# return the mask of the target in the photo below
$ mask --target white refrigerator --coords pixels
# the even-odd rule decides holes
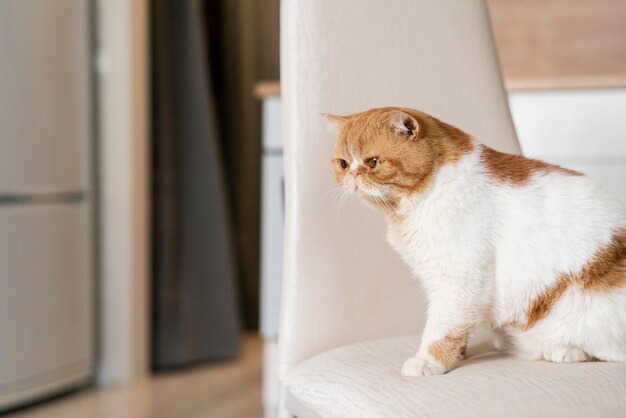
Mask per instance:
[[[94,366],[94,281],[95,275],[93,162],[94,142],[92,117],[90,0],[0,0],[0,412],[84,384],[90,380]]]

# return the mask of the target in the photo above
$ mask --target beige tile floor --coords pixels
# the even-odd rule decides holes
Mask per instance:
[[[200,366],[185,371],[159,374],[128,388],[108,388],[83,390],[7,415],[12,418],[190,418],[249,418],[262,417],[262,341],[257,335],[248,335],[243,339],[242,354],[238,359],[211,365]]]

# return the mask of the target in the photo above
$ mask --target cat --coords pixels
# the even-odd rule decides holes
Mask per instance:
[[[621,203],[582,173],[521,156],[501,153],[482,144],[466,133],[419,110],[389,107],[371,110],[347,116],[325,115],[337,128],[337,139],[332,158],[334,177],[346,193],[358,195],[365,203],[383,212],[388,224],[387,240],[399,253],[422,284],[428,299],[427,320],[418,353],[404,363],[400,372],[406,376],[440,375],[451,370],[464,353],[470,333],[479,326],[489,326],[510,343],[508,347],[501,346],[527,358],[556,362],[607,361],[626,362],[626,213]]]

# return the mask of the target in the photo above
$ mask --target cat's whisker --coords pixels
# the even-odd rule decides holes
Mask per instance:
[[[341,210],[347,200],[349,195],[343,187],[339,186],[333,188],[326,191],[326,193],[331,193],[334,195],[332,199],[331,208],[328,212],[335,212]]]
[[[376,196],[372,196],[372,198],[379,206],[384,211],[386,211],[386,206],[385,208],[384,204],[380,198]]]
[[[388,210],[390,213],[394,212],[394,209],[390,202],[388,200],[381,197],[381,200],[384,205]]]
[[[393,211],[393,209],[389,203],[384,199],[382,197],[374,196],[374,200],[381,206],[381,209],[388,214],[391,214]]]
[[[330,194],[336,194],[343,191],[342,187],[340,186],[335,186],[329,189],[324,190],[325,193]]]
[[[343,196],[345,193],[342,187],[337,186],[333,188],[326,191],[326,193],[334,195],[332,197],[332,206],[337,206],[337,205],[343,198]]]
[[[376,196],[375,199],[387,213],[389,213],[393,212],[393,209],[387,200],[379,196]]]
[[[339,198],[338,207],[338,209],[341,209],[345,204],[349,196],[349,194],[344,191],[346,190],[341,190],[342,192]]]

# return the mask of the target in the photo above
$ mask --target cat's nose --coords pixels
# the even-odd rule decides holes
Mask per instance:
[[[360,172],[356,171],[351,171],[351,173],[355,178],[359,176]]]

